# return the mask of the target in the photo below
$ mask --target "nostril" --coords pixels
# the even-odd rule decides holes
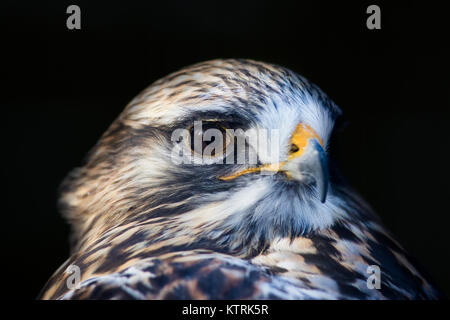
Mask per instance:
[[[299,147],[295,144],[291,144],[290,149],[290,153],[294,153],[298,151],[299,151]]]

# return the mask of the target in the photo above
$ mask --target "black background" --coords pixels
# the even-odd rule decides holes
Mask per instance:
[[[249,58],[283,65],[303,75],[321,87],[343,110],[348,124],[332,148],[332,155],[345,176],[376,210],[388,227],[421,262],[445,291],[450,295],[449,244],[449,129],[450,102],[449,45],[446,11],[436,4],[416,2],[380,2],[266,1],[148,2],[92,2],[68,1],[29,3],[2,0],[0,15],[2,64],[2,164],[1,168],[2,194],[2,268],[6,268],[3,292],[10,298],[35,298],[45,282],[69,255],[68,240],[69,227],[58,214],[56,207],[58,185],[70,169],[81,164],[82,158],[131,99],[153,81],[186,65],[214,58]],[[366,29],[366,7],[376,3],[382,8],[382,30]],[[68,30],[66,9],[71,3],[81,6],[82,30]]]

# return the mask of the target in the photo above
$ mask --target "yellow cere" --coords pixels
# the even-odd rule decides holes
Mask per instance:
[[[305,124],[298,124],[292,135],[291,141],[291,145],[295,146],[299,149],[295,152],[291,152],[287,159],[289,160],[296,158],[302,154],[307,145],[309,139],[313,138],[317,140],[323,148],[323,142],[314,130],[309,126]]]

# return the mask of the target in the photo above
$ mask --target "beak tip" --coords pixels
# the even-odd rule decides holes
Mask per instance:
[[[311,143],[314,150],[316,167],[315,168],[316,185],[317,189],[319,198],[322,203],[325,203],[328,191],[329,181],[329,174],[328,169],[327,158],[325,153],[322,147],[317,140],[311,139]]]
[[[327,190],[325,190],[321,192],[320,196],[320,200],[323,204],[324,203],[326,202],[327,194]]]

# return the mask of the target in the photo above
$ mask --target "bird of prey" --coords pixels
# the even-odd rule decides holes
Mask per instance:
[[[40,294],[41,299],[439,299],[441,294],[414,260],[383,226],[378,217],[353,189],[347,185],[327,155],[336,122],[342,113],[339,107],[316,86],[301,76],[283,67],[251,60],[228,59],[209,61],[190,66],[156,81],[130,102],[89,153],[83,166],[72,171],[61,185],[60,209],[72,226],[72,255],[53,275]]]

